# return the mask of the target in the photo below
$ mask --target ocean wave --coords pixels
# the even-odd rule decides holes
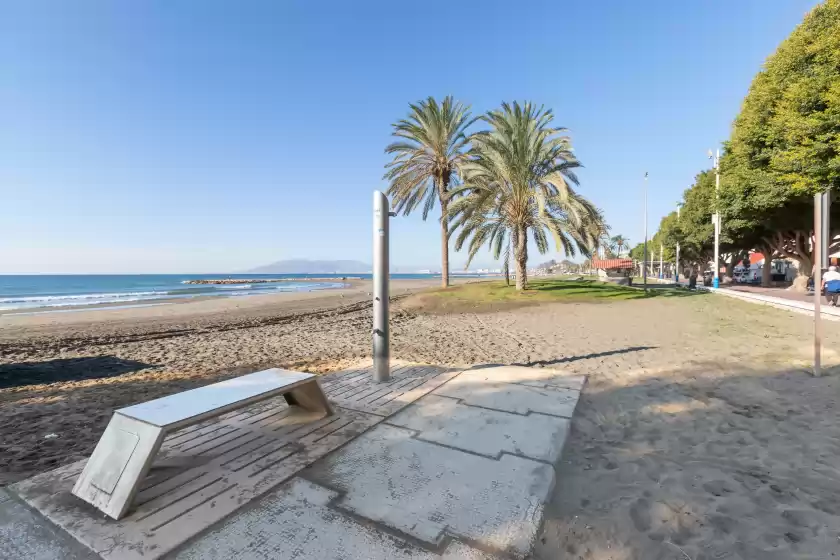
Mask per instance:
[[[146,302],[167,299],[189,299],[197,297],[222,297],[245,296],[282,292],[298,292],[340,288],[347,285],[342,282],[326,282],[302,280],[282,283],[211,285],[203,285],[176,287],[177,284],[169,286],[156,286],[152,289],[120,292],[109,291],[68,294],[48,294],[40,295],[24,292],[18,295],[13,295],[8,293],[0,295],[0,311],[43,309],[51,309],[63,307],[76,309],[109,304],[120,304],[136,302]]]
[[[122,299],[125,298],[134,298],[146,296],[161,296],[170,294],[166,291],[147,291],[145,292],[128,292],[106,293],[73,294],[69,295],[49,295],[0,297],[0,304],[17,303],[32,303],[71,300],[116,299],[122,301],[134,301]]]
[[[100,304],[113,303],[124,303],[153,300],[161,298],[158,296],[156,297],[139,297],[124,299],[120,299],[97,301],[86,301],[72,300],[55,303],[47,303],[39,304],[39,302],[31,302],[27,305],[0,306],[0,311],[5,311],[17,309],[38,308],[69,307],[75,307],[92,306]]]

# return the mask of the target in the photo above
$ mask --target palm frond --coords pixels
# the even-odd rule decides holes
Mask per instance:
[[[456,194],[448,210],[448,219],[453,228],[460,230],[456,239],[456,249],[468,242],[470,261],[480,245],[489,244],[495,259],[513,250],[520,265],[526,257],[527,243],[519,243],[521,236],[531,237],[541,253],[548,251],[550,234],[557,249],[568,255],[591,253],[609,229],[600,210],[574,190],[580,184],[575,170],[581,167],[565,129],[553,125],[554,115],[550,110],[527,102],[523,103],[502,103],[500,108],[480,117],[489,129],[472,135],[470,157],[460,165],[460,184],[451,191]]]

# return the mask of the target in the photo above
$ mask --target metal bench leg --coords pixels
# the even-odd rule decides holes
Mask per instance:
[[[117,412],[113,416],[72,491],[74,495],[91,504],[114,519],[120,519],[127,512],[136,493],[162,443],[165,434],[163,429],[122,415]]]
[[[333,413],[331,406],[316,378],[311,381],[292,390],[284,395],[286,402],[291,405],[297,405],[306,410],[314,412],[323,412],[327,415],[332,415]]]

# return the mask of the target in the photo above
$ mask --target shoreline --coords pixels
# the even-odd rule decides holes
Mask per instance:
[[[195,279],[182,281],[182,284],[189,285],[227,285],[258,284],[292,282],[344,282],[356,280],[363,280],[362,276],[342,276],[340,277],[303,277],[281,278],[273,278],[269,279],[263,278],[247,278],[237,279],[229,278],[207,279]]]
[[[243,296],[204,296],[155,300],[137,303],[147,305],[128,306],[119,303],[101,304],[80,309],[76,307],[35,308],[24,311],[18,310],[0,311],[0,341],[50,333],[59,336],[68,330],[78,328],[102,330],[148,328],[166,329],[177,324],[208,324],[240,319],[245,320],[275,316],[279,314],[303,312],[315,309],[354,304],[371,300],[372,279],[344,281],[345,287],[307,291],[276,292]],[[439,286],[440,279],[391,279],[391,298]]]
[[[235,295],[227,294],[206,294],[191,296],[184,296],[175,294],[153,298],[124,301],[115,301],[77,305],[58,305],[34,307],[24,307],[0,309],[0,327],[5,318],[17,316],[47,315],[52,313],[63,314],[75,314],[96,311],[140,309],[144,308],[186,304],[196,302],[219,300],[240,300],[278,296],[293,297],[297,294],[320,293],[331,293],[352,288],[358,283],[365,281],[361,279],[346,279],[334,283],[342,285],[338,286],[291,291],[280,291],[268,293],[243,293]]]

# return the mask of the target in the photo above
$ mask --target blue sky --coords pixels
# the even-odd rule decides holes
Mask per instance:
[[[77,272],[232,272],[286,258],[371,259],[371,191],[388,186],[381,180],[391,123],[405,115],[409,101],[451,94],[483,113],[505,100],[531,100],[555,109],[558,123],[568,127],[583,165],[581,190],[603,209],[614,231],[639,242],[643,231],[641,193],[643,173],[650,171],[650,234],[707,162],[705,152],[724,140],[755,72],[816,2],[809,0],[585,2],[273,2],[20,2],[4,2],[0,18],[0,273]],[[433,266],[439,262],[439,226],[412,216],[392,224],[392,263],[398,266]],[[464,265],[464,255],[452,254],[454,268]],[[482,253],[477,262],[492,262]]]

